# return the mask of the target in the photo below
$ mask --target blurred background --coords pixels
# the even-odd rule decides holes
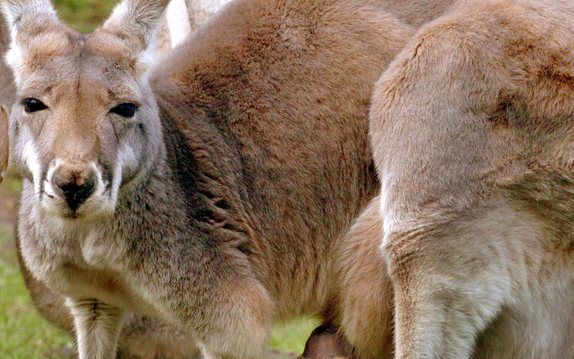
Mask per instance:
[[[70,358],[73,352],[72,338],[48,324],[36,311],[29,297],[19,272],[17,258],[14,246],[14,226],[17,215],[18,196],[20,189],[20,182],[13,169],[0,187],[0,333],[0,359],[36,359],[44,358],[59,359]],[[82,32],[89,32],[106,19],[116,3],[112,0],[52,0],[61,18],[74,28]],[[312,319],[303,318],[294,322],[279,326],[274,329],[270,345],[279,351],[298,353],[303,351],[305,341],[316,324]]]

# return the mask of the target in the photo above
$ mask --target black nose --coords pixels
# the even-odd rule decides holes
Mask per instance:
[[[65,199],[69,207],[74,211],[78,209],[95,191],[96,175],[91,167],[74,165],[70,166],[62,165],[54,173],[52,181],[55,189],[61,197]]]

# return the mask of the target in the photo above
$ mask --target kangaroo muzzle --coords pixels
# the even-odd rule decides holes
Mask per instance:
[[[51,182],[55,194],[65,201],[71,210],[75,211],[95,193],[97,185],[97,178],[96,173],[93,167],[87,164],[61,164],[54,172]]]

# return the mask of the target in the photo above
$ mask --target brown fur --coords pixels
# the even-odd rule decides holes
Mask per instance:
[[[379,212],[379,197],[376,197],[358,217],[351,228],[337,246],[335,264],[336,270],[330,297],[332,301],[322,316],[327,324],[320,327],[309,337],[303,359],[320,358],[372,359],[393,357],[393,296],[392,287],[385,261],[380,252],[380,239],[382,235],[382,222]]]
[[[353,226],[344,238],[338,250],[337,289],[339,301],[338,317],[335,321],[349,342],[355,348],[357,359],[393,358],[393,322],[392,318],[393,298],[391,284],[388,276],[385,262],[380,252],[380,241],[382,230],[379,209],[379,201],[375,198],[356,220]]]

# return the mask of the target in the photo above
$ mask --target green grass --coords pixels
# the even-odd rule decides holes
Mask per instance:
[[[1,187],[7,191],[7,193],[16,196],[20,191],[21,187],[21,183],[16,176],[12,173],[11,174],[7,176],[3,182],[1,186]]]
[[[111,12],[117,1],[103,0],[52,0],[57,9],[60,17],[70,26],[82,32],[88,32],[92,30],[103,22]]]
[[[274,328],[270,342],[270,346],[275,349],[281,351],[295,353],[299,354],[303,352],[305,343],[313,329],[317,327],[318,323],[314,320],[306,318],[301,318],[285,324],[279,325]]]

